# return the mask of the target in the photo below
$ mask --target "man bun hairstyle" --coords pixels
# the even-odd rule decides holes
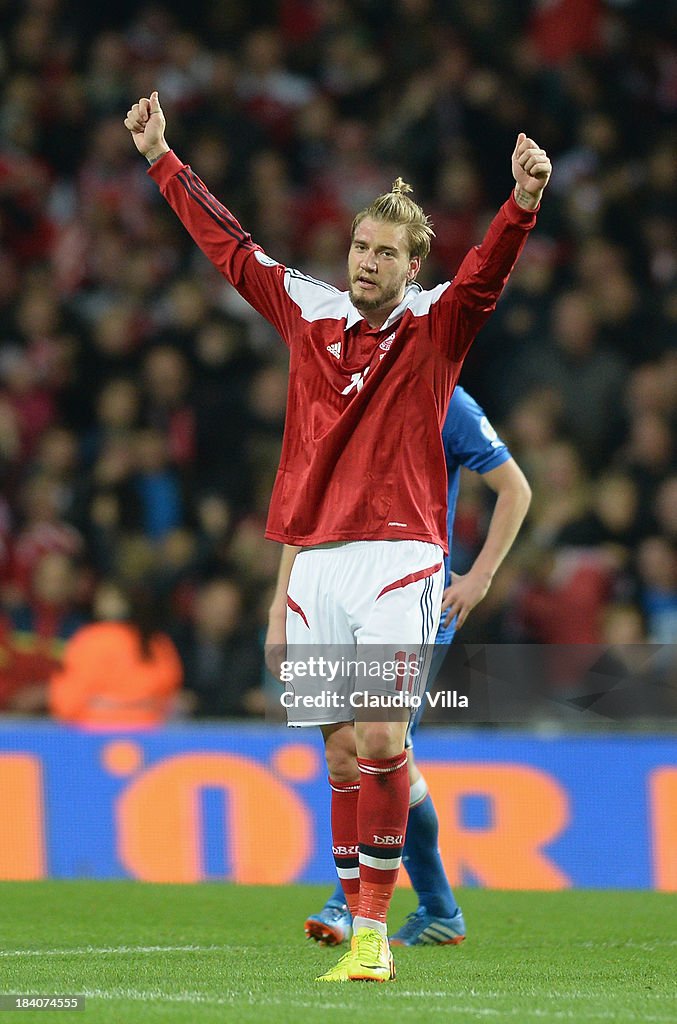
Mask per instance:
[[[392,186],[391,191],[378,196],[371,204],[356,215],[352,224],[351,235],[352,240],[360,223],[366,218],[382,221],[406,227],[410,257],[418,257],[422,260],[428,256],[434,234],[431,221],[420,206],[408,197],[413,191],[413,187],[398,176]]]
[[[393,184],[391,193],[408,194],[413,193],[413,187],[399,176],[398,176]]]

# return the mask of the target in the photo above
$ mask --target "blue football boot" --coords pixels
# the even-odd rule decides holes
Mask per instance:
[[[318,914],[309,916],[305,922],[304,927],[306,937],[313,939],[322,945],[334,946],[350,940],[352,935],[352,917],[346,904],[330,899]]]
[[[464,941],[466,929],[462,912],[459,908],[451,918],[436,917],[428,913],[424,906],[419,906],[415,911],[409,914],[404,924],[389,940],[392,946],[439,945],[457,945]]]

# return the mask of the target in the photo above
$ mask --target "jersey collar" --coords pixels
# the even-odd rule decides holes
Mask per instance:
[[[392,312],[379,330],[384,330],[390,326],[401,317],[417,295],[423,290],[420,285],[415,282],[411,282],[406,288],[403,300]],[[349,309],[344,330],[347,330],[364,318],[360,312],[349,301]]]

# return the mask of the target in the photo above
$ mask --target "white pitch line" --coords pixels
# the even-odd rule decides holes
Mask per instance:
[[[55,949],[26,949],[0,950],[0,958],[42,956],[93,955],[112,955],[151,954],[161,952],[202,952],[251,951],[249,947],[243,946],[219,945],[204,946],[200,945],[185,945],[167,946],[158,945],[154,946],[83,947]]]
[[[677,946],[677,939],[655,940],[642,941],[640,942],[628,939],[616,942],[604,942],[600,943],[592,941],[586,941],[569,944],[572,946],[582,948],[592,948],[602,950],[611,950],[634,949],[651,952],[664,948],[672,948]]]
[[[644,1014],[636,1014],[624,1009],[622,1017],[615,1012],[602,1012],[575,1010],[530,1009],[518,1008],[506,1010],[473,1006],[469,1003],[459,1003],[455,997],[454,1012],[477,1017],[509,1018],[526,1017],[579,1021],[583,1011],[587,1020],[640,1021],[650,1024],[674,1024],[674,1018]],[[169,993],[158,990],[117,989],[85,989],[80,992],[87,998],[98,998],[106,1000],[127,999],[131,1001],[181,1003],[222,1006],[242,1001],[245,994],[233,992],[227,996],[212,996],[199,992]],[[246,1000],[248,1004],[261,1007],[277,1005],[303,1009],[339,1009],[349,1013],[352,1007],[348,1002],[309,1001],[255,996],[251,991]],[[449,998],[449,992],[403,991],[398,989],[395,994],[399,998],[425,995]],[[437,1005],[426,1006],[426,1012],[442,1012],[448,1015],[448,1006]]]

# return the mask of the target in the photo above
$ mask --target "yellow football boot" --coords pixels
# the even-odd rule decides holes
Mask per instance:
[[[394,980],[396,975],[394,962],[387,938],[383,937],[378,931],[364,927],[358,930],[353,938],[351,951],[346,967],[349,981],[371,981],[382,982]]]

